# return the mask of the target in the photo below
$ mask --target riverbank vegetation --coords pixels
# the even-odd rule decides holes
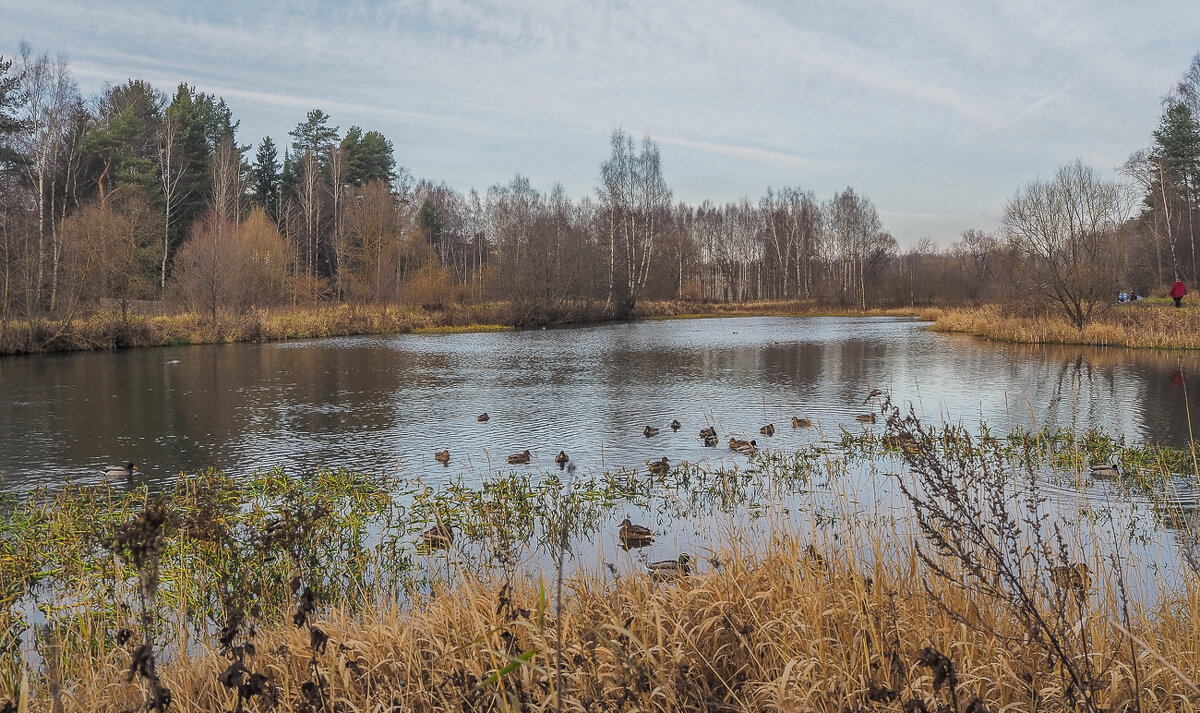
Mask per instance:
[[[1062,315],[1055,313],[1024,313],[998,304],[959,309],[929,309],[921,312],[921,317],[932,322],[931,328],[936,331],[965,333],[1002,341],[1033,344],[1073,344],[1146,348],[1200,349],[1200,309],[1174,309],[1168,301],[1158,301],[1119,306],[1090,321],[1083,329],[1079,329]]]
[[[884,402],[885,424],[790,452],[761,452],[739,467],[706,470],[687,463],[666,472],[498,474],[474,485],[456,481],[436,490],[417,480],[323,469],[302,477],[274,471],[237,479],[213,472],[184,476],[163,493],[114,483],[6,496],[0,510],[0,682],[21,710],[181,710],[577,710],[843,709],[848,705],[878,710],[1195,710],[1200,697],[1200,570],[1196,570],[1197,535],[1186,482],[1196,480],[1196,450],[1139,446],[1104,433],[1051,430],[972,434],[960,427],[931,428]],[[685,575],[660,581],[646,575],[637,549],[595,562],[586,552],[597,539],[616,541],[616,520],[632,511],[685,530],[706,522]],[[1165,530],[1171,576],[1151,575],[1145,543]],[[680,555],[661,531],[656,559]],[[420,533],[452,526],[450,541],[431,540]]]
[[[335,125],[331,116],[314,108],[278,143],[268,135],[255,146],[239,143],[237,118],[224,100],[183,83],[169,93],[137,79],[109,86],[96,98],[80,95],[67,62],[22,46],[16,58],[0,58],[0,341],[7,352],[253,337],[257,328],[282,336],[344,332],[351,326],[278,329],[264,315],[400,313],[353,328],[372,331],[478,323],[523,326],[629,318],[645,312],[646,302],[691,302],[699,314],[718,304],[802,301],[834,310],[1014,302],[1065,315],[1080,330],[1106,310],[1121,290],[1161,294],[1176,276],[1199,280],[1195,234],[1200,228],[1199,60],[1170,95],[1152,147],[1133,156],[1125,169],[1136,185],[1118,185],[1079,163],[1067,164],[1053,179],[1033,181],[1008,203],[999,235],[973,230],[900,248],[869,199],[849,187],[823,198],[799,185],[767,188],[761,197],[695,205],[675,202],[657,143],[614,131],[592,195],[572,199],[560,185],[536,187],[522,175],[482,190],[459,190],[433,179],[412,177],[398,164],[393,144],[382,132]],[[139,306],[149,303],[157,316],[179,315],[177,328],[132,323]]]

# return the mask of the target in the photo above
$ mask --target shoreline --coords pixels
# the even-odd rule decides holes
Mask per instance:
[[[83,351],[107,351],[119,349],[230,343],[277,342],[332,337],[402,334],[450,334],[513,331],[543,327],[561,327],[609,324],[623,321],[773,316],[897,316],[918,317],[918,309],[851,309],[794,301],[735,303],[699,303],[672,301],[643,302],[629,320],[594,315],[587,309],[583,315],[567,314],[558,319],[550,317],[521,326],[510,324],[508,305],[493,303],[433,310],[419,308],[357,307],[344,304],[254,311],[239,315],[222,315],[215,324],[195,313],[133,314],[123,320],[119,312],[99,312],[86,319],[66,323],[47,321],[31,326],[28,322],[10,322],[0,328],[0,357]]]
[[[1146,304],[1114,306],[1095,318],[1082,330],[1077,330],[1064,319],[1055,315],[1016,316],[1008,313],[999,305],[987,304],[964,308],[929,308],[922,311],[919,318],[932,324],[928,327],[934,332],[964,334],[999,342],[1022,344],[1109,347],[1137,349],[1191,351],[1200,349],[1200,310],[1192,308],[1176,309],[1166,300],[1147,300]]]

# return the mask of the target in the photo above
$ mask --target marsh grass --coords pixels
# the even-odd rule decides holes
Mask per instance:
[[[1138,304],[1114,306],[1092,321],[1081,331],[1064,319],[1053,315],[1035,315],[1017,314],[999,305],[988,305],[965,309],[932,309],[921,312],[921,318],[933,322],[932,329],[936,331],[967,333],[996,340],[1032,344],[1057,344],[1115,346],[1145,348],[1200,349],[1200,310],[1193,308],[1175,309],[1167,303]]]
[[[1114,521],[1048,509],[1040,479],[1081,483],[1091,462],[1123,462],[1115,489],[1152,500],[1177,541],[1195,540],[1194,513],[1173,503],[1170,487],[1187,474],[1188,449],[1134,447],[1101,432],[929,428],[883,403],[884,424],[790,452],[764,451],[737,467],[708,470],[688,463],[659,476],[631,470],[599,475],[501,473],[476,486],[457,481],[435,491],[418,482],[324,470],[302,479],[271,470],[239,481],[211,472],[183,477],[164,494],[77,486],[4,498],[0,530],[1,611],[12,631],[0,661],[4,689],[36,710],[148,710],[167,691],[176,711],[695,710],[1196,710],[1200,705],[1200,573],[1180,556],[1177,578],[1151,578],[1131,556]],[[657,513],[667,520],[710,522],[697,574],[666,584],[647,578],[633,553],[616,563],[566,565],[629,507]],[[901,499],[862,507],[847,478],[862,468],[872,478],[901,486]],[[418,552],[419,532],[434,523],[454,526],[459,534],[448,550]],[[1082,565],[1091,573],[1076,586],[1054,568]],[[148,641],[154,667],[134,666]],[[809,511],[799,520],[777,504]]]

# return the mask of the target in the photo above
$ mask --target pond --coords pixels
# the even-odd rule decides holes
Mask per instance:
[[[460,478],[474,483],[504,467],[506,455],[530,449],[533,462],[515,470],[548,471],[562,449],[584,474],[638,467],[662,457],[717,467],[735,462],[723,441],[734,434],[774,449],[794,448],[868,428],[854,418],[870,410],[862,401],[873,388],[884,389],[934,423],[986,424],[1004,433],[1014,426],[1102,428],[1135,441],[1179,446],[1189,440],[1189,407],[1200,406],[1200,359],[1189,353],[1081,347],[1039,347],[997,344],[969,337],[932,333],[922,322],[893,318],[804,318],[764,317],[657,321],[506,333],[335,338],[283,343],[194,346],[0,359],[0,490],[22,490],[66,481],[101,481],[104,464],[128,460],[138,463],[141,481],[156,485],[207,466],[238,474],[276,465],[299,473],[321,465],[419,477],[434,486]],[[703,447],[696,433],[713,424],[723,440],[717,449]],[[813,429],[792,429],[792,415],[813,420]],[[432,457],[445,448],[452,456],[446,467]],[[758,433],[766,423],[776,426],[773,438]],[[642,435],[646,425],[662,429],[654,438]]]

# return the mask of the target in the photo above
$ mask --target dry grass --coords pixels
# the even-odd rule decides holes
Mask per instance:
[[[930,309],[921,314],[922,319],[935,322],[931,328],[937,331],[966,333],[1003,341],[1036,344],[1074,344],[1153,348],[1200,349],[1200,310],[1192,308],[1176,309],[1167,302],[1114,307],[1093,321],[1080,332],[1064,319],[1056,316],[1016,316],[996,304],[964,309]]]
[[[566,580],[562,617],[554,616],[553,586],[529,574],[505,588],[463,574],[408,608],[378,607],[354,614],[329,612],[319,624],[331,637],[317,661],[327,681],[327,698],[341,711],[545,710],[779,711],[908,710],[1073,710],[1059,675],[1002,604],[971,598],[931,576],[911,551],[883,557],[880,543],[867,546],[868,556],[858,561],[841,544],[816,545],[823,557],[815,559],[801,538],[785,534],[762,548],[731,546],[717,556],[722,563],[678,583],[654,583],[640,574],[617,577],[576,574]],[[1193,582],[1155,615],[1134,613],[1141,710],[1200,710],[1200,692],[1193,681],[1200,668],[1200,588]],[[1133,672],[1128,639],[1115,624],[1110,583],[1101,582],[1079,619],[1093,665],[1107,673],[1095,697],[1109,710],[1132,709]],[[250,664],[269,678],[280,710],[304,710],[301,686],[312,679],[309,630],[276,624],[260,632]],[[161,667],[162,682],[174,693],[173,712],[232,710],[236,697],[217,680],[229,660],[208,649]],[[123,678],[127,654],[98,662],[82,679],[64,688],[65,711],[115,711],[139,706],[140,689]],[[262,698],[248,710],[267,709]]]
[[[439,308],[336,305],[264,309],[238,315],[222,314],[215,324],[206,316],[188,312],[171,312],[166,303],[147,303],[148,308],[123,320],[118,310],[98,311],[84,318],[66,322],[47,320],[38,323],[8,322],[0,332],[0,354],[12,354],[194,344],[271,341],[338,336],[407,333],[455,333],[504,330],[519,322],[524,326],[601,322],[607,319],[599,305],[543,314],[536,319],[516,319],[511,305],[503,301],[462,305],[446,305]],[[856,310],[825,306],[812,302],[703,303],[680,301],[641,302],[636,312],[636,318],[683,318],[737,316],[913,316],[914,311],[889,309]]]

